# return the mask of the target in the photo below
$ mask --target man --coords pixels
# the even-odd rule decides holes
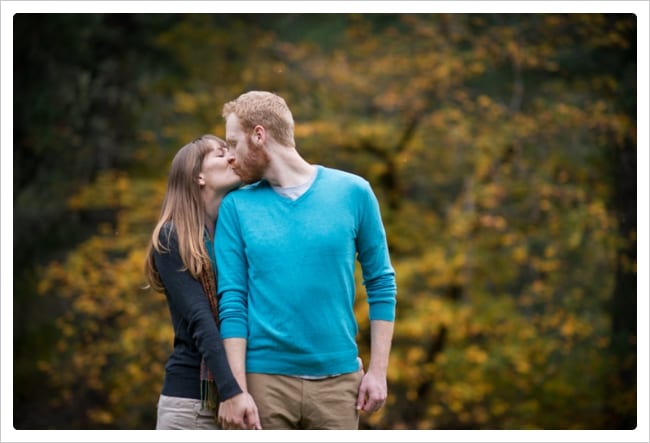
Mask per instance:
[[[282,98],[270,92],[250,91],[223,106],[230,164],[247,186],[231,193],[222,201],[215,239],[216,260],[218,264],[221,330],[229,361],[240,386],[251,394],[257,404],[263,429],[358,429],[359,411],[373,412],[382,407],[387,396],[386,376],[395,315],[396,285],[377,199],[367,181],[353,174],[308,163],[296,150],[292,113]],[[353,309],[355,294],[355,262],[358,258],[367,295],[371,328],[371,357],[366,373],[361,366],[356,341],[357,325]]]

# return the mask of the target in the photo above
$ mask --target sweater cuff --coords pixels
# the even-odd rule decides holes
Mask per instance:
[[[371,321],[374,320],[395,321],[395,302],[377,302],[379,303],[374,303],[369,306],[369,318]]]
[[[226,382],[218,383],[219,399],[220,401],[224,401],[229,399],[243,392],[239,385],[234,378]]]
[[[220,327],[220,331],[222,339],[235,338],[242,338],[247,339],[248,333],[247,326],[245,322],[231,320],[229,321],[222,321]]]

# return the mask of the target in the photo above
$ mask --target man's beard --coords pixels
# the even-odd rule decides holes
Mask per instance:
[[[262,179],[270,163],[268,155],[264,149],[249,142],[247,143],[248,151],[248,155],[240,162],[235,161],[233,165],[233,169],[240,177],[243,182],[247,184],[254,183]]]

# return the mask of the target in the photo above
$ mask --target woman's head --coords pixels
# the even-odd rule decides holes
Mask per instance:
[[[198,175],[196,176],[204,200],[208,203],[218,200],[229,191],[240,186],[242,182],[240,178],[234,171],[228,160],[228,147],[224,141],[216,137],[208,135],[194,141],[193,143],[207,144],[213,148],[204,154]]]
[[[177,153],[172,161],[169,173],[166,198],[166,203],[176,207],[181,207],[188,203],[203,208],[201,193],[206,187],[216,192],[224,193],[238,186],[240,182],[236,175],[228,165],[226,157],[227,149],[225,141],[213,135],[208,134],[198,138],[182,147]]]
[[[172,161],[169,172],[167,186],[158,223],[152,235],[151,248],[160,251],[159,235],[165,223],[171,222],[178,237],[179,252],[186,268],[196,278],[206,264],[210,262],[203,243],[203,231],[206,220],[206,202],[221,197],[241,184],[241,180],[228,164],[226,156],[227,148],[225,141],[213,135],[207,134],[192,141],[181,148],[176,154]],[[151,286],[158,290],[162,288],[151,259],[152,250],[150,250],[145,270]]]

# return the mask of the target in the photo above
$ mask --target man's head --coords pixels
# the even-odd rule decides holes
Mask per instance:
[[[224,105],[222,114],[226,121],[226,139],[230,152],[229,161],[235,171],[245,183],[252,183],[262,179],[268,167],[270,160],[266,148],[270,143],[282,147],[295,147],[293,135],[293,120],[290,110],[282,98],[272,93],[263,91],[251,91],[241,95],[236,99]]]
[[[236,99],[225,104],[222,111],[222,115],[226,120],[231,113],[238,117],[241,127],[247,134],[252,134],[257,125],[262,126],[268,135],[279,144],[288,147],[295,147],[294,134],[294,122],[291,112],[284,99],[273,93],[265,91],[250,91],[241,95]]]

